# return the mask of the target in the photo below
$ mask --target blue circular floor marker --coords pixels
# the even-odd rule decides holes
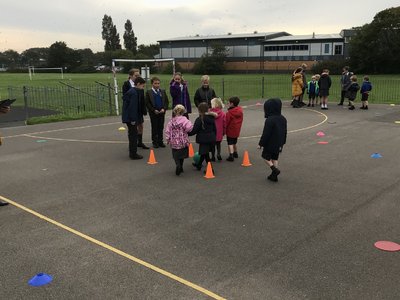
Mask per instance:
[[[36,140],[37,143],[42,143],[47,142],[47,140]]]
[[[382,158],[382,155],[378,153],[373,153],[371,156],[371,158]]]
[[[29,285],[37,287],[40,286],[45,285],[51,282],[53,278],[51,277],[53,276],[43,273],[38,273],[38,274],[31,278],[28,283]]]

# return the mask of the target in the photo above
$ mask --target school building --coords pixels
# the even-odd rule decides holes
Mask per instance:
[[[262,33],[254,32],[251,34],[232,34],[209,36],[197,36],[159,40],[160,50],[159,58],[175,58],[175,61],[186,71],[190,71],[201,56],[207,53],[211,54],[211,45],[216,44],[225,46],[228,51],[228,55],[226,61],[226,70],[233,72],[247,72],[257,73],[279,71],[291,71],[303,62],[312,65],[321,60],[331,60],[337,58],[348,58],[348,44],[355,31],[352,29],[346,29],[337,34],[326,34],[292,35],[286,32],[270,32]]]

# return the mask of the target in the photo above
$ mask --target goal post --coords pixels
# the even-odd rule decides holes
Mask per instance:
[[[28,66],[28,71],[30,79],[31,80],[32,80],[34,75],[35,75],[35,70],[41,70],[39,71],[46,70],[60,70],[61,75],[61,79],[64,79],[63,72],[63,68],[61,67],[54,67],[50,68],[40,67]]]
[[[168,62],[168,61],[172,62],[173,68],[173,73],[175,73],[175,59],[173,58],[165,58],[163,59],[112,59],[112,69],[114,82],[114,86],[115,104],[116,114],[119,115],[118,93],[118,86],[116,74],[116,62],[134,62],[132,63],[141,62]]]

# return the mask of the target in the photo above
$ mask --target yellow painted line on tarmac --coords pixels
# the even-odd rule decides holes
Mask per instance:
[[[28,208],[20,204],[0,195],[0,199],[9,203],[10,204],[52,224],[78,236],[106,249],[126,258],[143,266],[156,272],[180,283],[185,285],[206,295],[214,299],[222,300],[226,299],[200,286],[186,280],[178,276],[171,273],[151,264],[133,256],[122,251],[105,243],[93,238],[74,229],[60,223],[39,213]]]

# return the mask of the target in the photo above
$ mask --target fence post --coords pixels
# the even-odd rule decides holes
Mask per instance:
[[[29,119],[28,104],[28,90],[26,86],[23,86],[24,103],[25,115],[25,125],[27,125],[28,117]]]
[[[225,84],[224,78],[222,78],[222,98],[224,101],[225,97],[225,87],[224,82]]]
[[[264,89],[265,79],[263,75],[262,80],[262,99],[264,99]]]
[[[112,95],[111,91],[112,91],[111,85],[112,84],[108,83],[108,87],[109,101],[109,108],[110,116],[112,116]]]

